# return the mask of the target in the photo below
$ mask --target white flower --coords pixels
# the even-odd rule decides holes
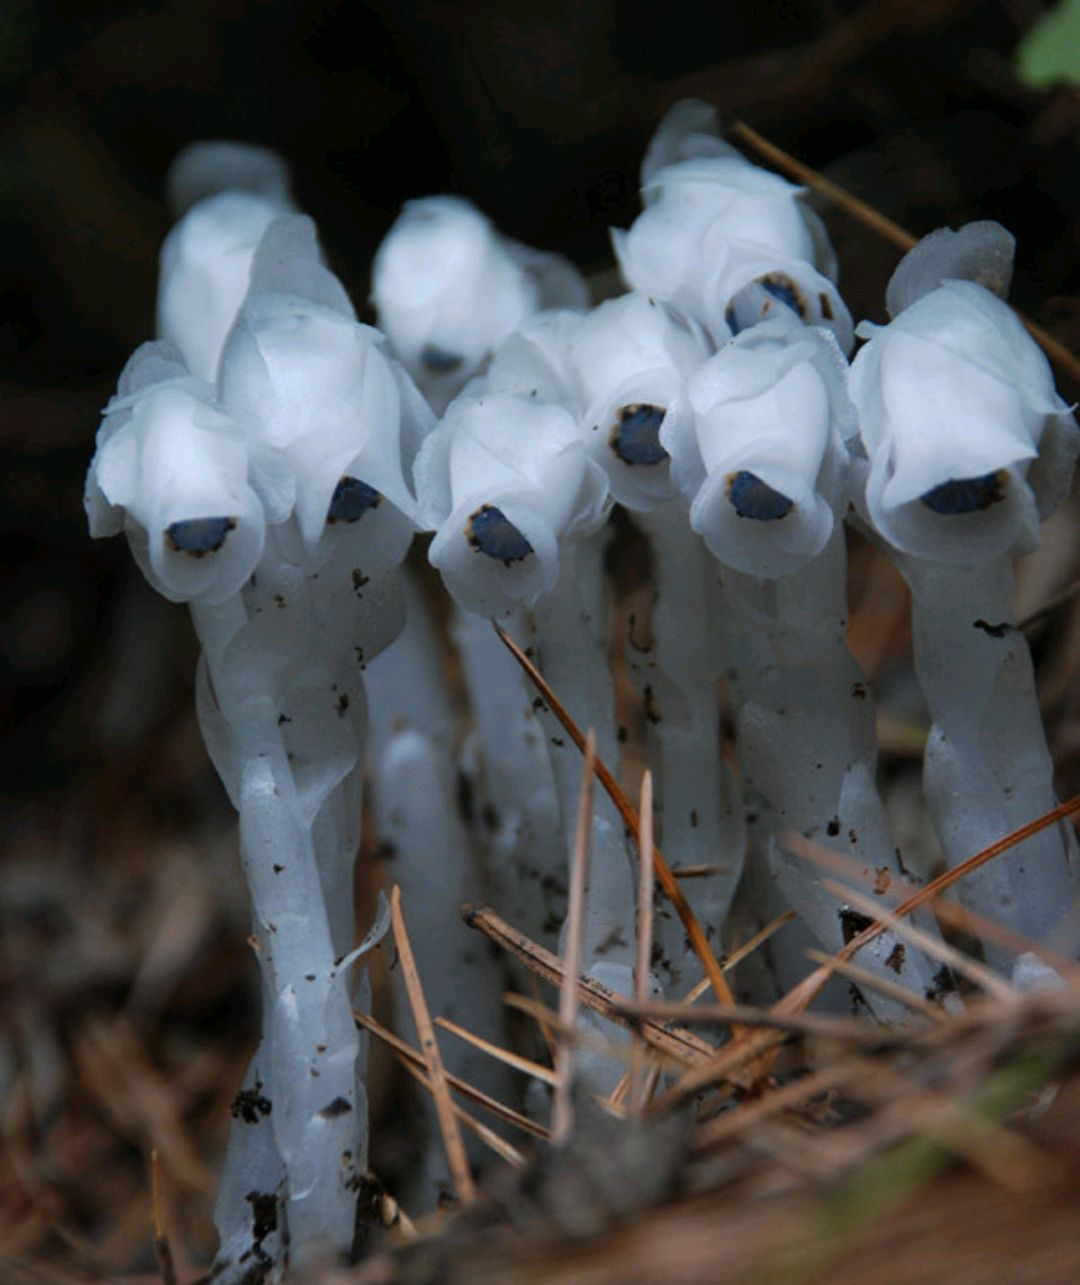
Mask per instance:
[[[458,397],[422,448],[415,471],[422,517],[436,532],[428,557],[460,604],[483,615],[531,604],[557,583],[560,542],[596,529],[606,517],[610,506],[603,472],[588,458],[573,416],[565,408],[507,394],[493,394],[480,398]]]
[[[147,345],[136,354],[122,378],[120,393],[107,407],[87,481],[87,505],[92,535],[108,535],[125,526],[136,560],[154,588],[173,601],[221,602],[235,594],[250,576],[263,550],[266,522],[263,505],[254,486],[254,470],[246,441],[234,423],[211,404],[213,390],[188,374],[174,353],[160,345]]]
[[[287,164],[280,155],[268,148],[230,140],[205,140],[186,145],[173,160],[166,181],[168,204],[174,216],[179,219],[198,202],[226,191],[252,193],[285,210],[292,207],[290,175]]]
[[[858,334],[870,340],[852,363],[851,388],[869,466],[863,466],[863,503],[870,521],[898,550],[955,564],[975,564],[1036,544],[1040,512],[1048,513],[1067,491],[1080,439],[1072,414],[1056,392],[1047,359],[1008,305],[982,286],[970,281],[951,280],[919,295],[885,328],[862,323]],[[929,286],[934,282],[920,267],[920,275]]]
[[[712,350],[700,326],[643,294],[634,293],[605,302],[589,313],[541,313],[525,322],[496,355],[487,377],[489,389],[560,402],[573,410],[589,454],[606,471],[614,498],[631,509],[649,509],[672,495],[667,452],[660,442],[660,429],[666,417],[679,413],[679,395],[686,381]]]
[[[829,333],[802,326],[784,314],[745,331],[706,362],[688,385],[691,415],[678,418],[660,434],[672,458],[672,479],[690,504],[690,521],[719,562],[748,574],[771,577],[792,573],[823,550],[846,503],[847,437],[851,430],[851,413],[843,387],[844,360]]]
[[[377,251],[373,267],[372,294],[379,323],[398,356],[437,408],[443,407],[526,317],[544,307],[585,307],[588,293],[577,271],[560,256],[529,249],[499,235],[489,219],[461,198],[442,196],[408,202]]]
[[[383,337],[372,328],[358,323],[342,286],[320,262],[313,223],[299,215],[277,221],[262,239],[253,267],[251,289],[221,360],[221,401],[252,440],[283,455],[295,479],[297,523],[307,557],[314,557],[322,542],[361,522],[367,548],[392,563],[400,557],[412,534],[416,503],[405,479],[412,459],[431,423],[431,414],[399,365],[386,355]]]

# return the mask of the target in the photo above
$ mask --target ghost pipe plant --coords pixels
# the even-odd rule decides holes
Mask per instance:
[[[804,190],[753,164],[719,137],[715,108],[690,100],[676,105],[662,122],[646,154],[642,175],[643,211],[628,231],[612,230],[612,240],[622,276],[630,287],[671,303],[703,324],[720,344],[732,327],[731,301],[749,286],[758,285],[756,321],[785,308],[802,320],[831,329],[845,352],[849,352],[854,339],[850,315],[835,285],[836,261],[821,222],[803,200]]]
[[[378,334],[358,325],[342,288],[320,265],[311,222],[289,216],[269,226],[254,257],[247,300],[222,357],[220,393],[190,375],[173,348],[152,344],[135,355],[106,414],[86,490],[92,533],[105,535],[123,523],[151,582],[172,598],[189,602],[202,646],[198,687],[200,719],[210,753],[240,816],[241,859],[251,892],[264,1002],[264,1034],[239,1098],[216,1211],[222,1241],[216,1277],[236,1281],[253,1269],[275,1274],[288,1254],[299,1263],[321,1250],[345,1251],[353,1237],[356,1180],[366,1169],[367,1127],[359,1040],[352,1017],[352,866],[357,846],[365,719],[361,665],[395,635],[401,616],[391,572],[412,537],[412,498],[403,481],[402,441],[419,440],[431,418],[406,377],[382,352]]]
[[[561,256],[531,249],[499,235],[489,220],[467,201],[449,195],[410,200],[378,249],[373,265],[372,296],[379,322],[393,348],[435,409],[440,412],[526,317],[544,307],[584,307],[588,298],[586,286],[574,267]]]
[[[607,656],[607,603],[600,554],[610,502],[605,474],[587,453],[573,415],[562,406],[512,394],[494,392],[456,398],[420,453],[415,471],[422,516],[436,531],[429,555],[458,604],[473,612],[509,618],[515,628],[528,627],[543,671],[582,725],[596,728],[604,756],[615,762],[614,698]],[[626,928],[633,921],[634,883],[619,816],[605,800],[594,813],[589,903],[583,958],[587,975],[624,994],[632,994],[632,944]],[[572,842],[580,764],[573,746],[556,734],[550,738],[551,759],[568,851]],[[611,1078],[612,1068],[595,1066],[596,1084]]]
[[[814,870],[786,853],[789,832],[853,856],[881,873],[885,883],[901,874],[875,783],[874,719],[866,685],[845,646],[845,551],[842,520],[847,503],[848,440],[855,428],[844,385],[845,362],[832,336],[782,313],[741,333],[701,367],[688,386],[689,413],[666,422],[660,438],[672,457],[672,477],[690,505],[690,521],[719,564],[728,615],[729,672],[737,703],[737,741],[748,780],[771,806],[766,852],[775,879],[827,949],[838,949],[850,934],[850,913],[824,890]],[[920,954],[886,934],[864,953],[865,965],[920,992],[932,984],[931,970]],[[895,1016],[902,1010],[891,1000],[867,996],[877,1013]]]
[[[902,260],[888,288],[889,326],[860,325],[859,333],[869,341],[854,360],[851,383],[866,459],[859,466],[861,512],[887,544],[912,588],[916,672],[933,720],[924,762],[924,791],[947,860],[953,864],[1054,806],[1051,761],[1044,738],[1027,644],[1013,625],[1011,557],[1036,546],[1040,523],[1067,495],[1080,442],[1074,416],[1055,391],[1047,360],[1004,300],[1012,272],[1013,238],[997,224],[980,223],[930,234]],[[1066,821],[1019,845],[960,884],[960,895],[974,908],[1040,943],[1061,934],[1076,903],[1076,840]],[[1002,965],[1008,959],[988,942],[986,949]]]
[[[526,322],[496,355],[488,375],[488,387],[560,403],[572,410],[590,456],[605,470],[613,497],[630,510],[651,541],[655,560],[656,599],[650,639],[642,645],[631,638],[628,661],[646,711],[649,754],[656,777],[657,816],[664,844],[684,865],[711,867],[715,872],[686,885],[696,916],[717,938],[742,868],[743,818],[732,771],[720,756],[716,686],[719,658],[715,644],[716,579],[707,554],[690,528],[670,480],[668,453],[659,441],[662,424],[688,411],[683,394],[686,381],[713,350],[701,327],[641,293],[634,293],[603,303],[590,313],[544,312]],[[700,966],[677,917],[667,912],[657,921],[658,974],[673,994],[683,992]]]

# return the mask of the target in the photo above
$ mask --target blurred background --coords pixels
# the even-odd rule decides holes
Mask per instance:
[[[149,4],[6,0],[0,7],[3,110],[0,115],[0,736],[4,821],[0,850],[0,1234],[12,1273],[44,1260],[103,1279],[149,1268],[145,1156],[159,1147],[184,1241],[196,1256],[208,1248],[207,1196],[252,1029],[251,982],[230,812],[202,751],[190,701],[195,649],[185,610],[160,601],[141,581],[122,539],[90,544],[80,498],[100,412],[131,349],[152,335],[157,252],[168,225],[162,182],[175,152],[193,139],[229,136],[278,148],[293,167],[299,204],[317,220],[332,264],[363,309],[372,252],[406,198],[454,191],[476,202],[512,237],[566,253],[588,274],[610,267],[608,226],[628,226],[638,210],[637,165],[662,110],[686,95],[705,97],[917,233],[975,218],[998,218],[1019,237],[1014,302],[1075,350],[1080,348],[1080,94],[1065,83],[1036,87],[1016,73],[1016,47],[1051,7],[1036,0],[686,0],[669,7],[641,0],[309,2],[278,0],[162,0]],[[904,599],[898,583],[867,550],[855,550],[853,644],[887,698],[883,742],[899,782],[917,780],[918,714],[907,701]],[[1080,789],[1080,699],[1074,682],[1080,623],[1066,606],[1032,634],[1064,792]],[[898,253],[841,212],[825,210],[842,265],[841,285],[854,315],[882,319],[883,289]],[[1043,604],[1076,576],[1076,508],[1060,517],[1022,583],[1022,614]]]

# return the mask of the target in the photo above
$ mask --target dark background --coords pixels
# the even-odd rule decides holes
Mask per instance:
[[[1080,345],[1080,99],[1074,90],[1034,94],[1016,79],[1011,59],[1020,36],[1046,9],[1038,0],[686,1],[670,7],[646,1],[310,3],[174,0],[138,5],[3,0],[0,4],[0,365],[0,760],[5,821],[0,858],[0,1100],[32,1087],[25,1142],[56,1217],[90,1239],[74,1255],[107,1277],[146,1257],[145,1155],[148,1132],[187,1199],[183,1214],[192,1245],[206,1252],[209,1178],[178,1147],[186,1135],[212,1166],[251,1034],[250,981],[231,815],[201,749],[190,698],[195,649],[185,610],[160,601],[135,572],[124,540],[89,542],[80,498],[100,411],[129,352],[152,333],[157,250],[169,226],[161,195],[167,166],[182,145],[204,137],[233,137],[277,147],[293,166],[299,203],[318,221],[333,266],[363,306],[372,252],[405,198],[446,190],[471,198],[517,239],[567,253],[588,273],[610,267],[607,229],[633,221],[641,151],[665,107],[687,94],[708,98],[918,233],[975,217],[1000,219],[1019,236],[1015,302],[1076,350]],[[884,286],[898,253],[844,214],[826,210],[852,314],[880,319]],[[860,585],[859,656],[879,672],[904,663],[905,604],[895,576]],[[48,1230],[33,1232],[33,1182],[0,1159],[0,1233],[9,1214],[28,1256],[58,1249]],[[122,1100],[149,1084],[187,1132],[125,1114]],[[1055,749],[1080,781],[1080,718],[1058,719]],[[1072,665],[1050,667],[1050,703],[1067,712]],[[1053,590],[1069,560],[1067,548],[1040,584]],[[23,1137],[8,1118],[5,1142]],[[1061,630],[1038,643],[1047,655]]]

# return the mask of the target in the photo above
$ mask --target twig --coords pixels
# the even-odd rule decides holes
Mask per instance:
[[[479,931],[520,960],[529,970],[555,986],[561,986],[563,975],[562,962],[553,954],[514,928],[489,907],[474,905],[463,909],[465,923]],[[641,1033],[648,1043],[674,1060],[684,1064],[696,1062],[713,1055],[715,1048],[691,1032],[675,1028],[668,1029],[653,1023],[641,1023]],[[621,1014],[615,994],[592,979],[580,977],[578,981],[579,998],[583,1003],[606,1019],[626,1026],[628,1020]]]
[[[449,1019],[438,1016],[434,1019],[436,1026],[448,1031],[497,1060],[549,1085],[554,1085],[558,1078],[552,1069],[496,1044],[466,1029]]]
[[[446,1072],[446,1078],[451,1087],[464,1096],[497,1117],[531,1135],[547,1140],[550,1132],[543,1126],[500,1102],[451,1072]],[[362,1027],[388,1045],[402,1061],[421,1068],[425,1065],[423,1056],[398,1036],[369,1015],[354,1010],[354,1020]]]
[[[914,235],[864,201],[856,197],[762,136],[741,120],[736,120],[729,128],[729,133],[754,149],[776,167],[819,193],[902,251],[907,252],[918,242]],[[1080,382],[1080,359],[1046,330],[1016,309],[1018,318],[1052,361],[1075,381]]]
[[[447,1156],[448,1165],[459,1200],[467,1206],[475,1197],[475,1187],[469,1167],[462,1137],[450,1094],[445,1071],[402,913],[400,887],[395,884],[391,894],[391,913],[393,932],[412,1013],[431,1084],[431,1090]]]
[[[990,969],[970,958],[933,935],[922,931],[909,921],[882,908],[880,903],[848,886],[831,879],[823,879],[823,886],[839,898],[851,904],[863,913],[882,922],[894,932],[909,939],[928,954],[941,960],[985,991],[1003,1001],[1014,1000],[1018,993],[1014,987]]]
[[[1018,623],[1016,628],[1022,632],[1026,632],[1035,627],[1073,599],[1080,593],[1080,578],[1077,578],[1062,590],[1053,596],[1045,603]]]
[[[581,975],[592,821],[594,776],[596,757],[595,732],[590,728],[586,738],[573,850],[565,934],[565,956],[559,1002],[559,1020],[563,1028],[575,1029],[579,1005],[577,980]],[[556,1080],[552,1122],[553,1142],[563,1145],[569,1138],[573,1124],[571,1093],[576,1061],[574,1043],[564,1039],[557,1043],[555,1061]]]
[[[692,946],[697,954],[718,998],[733,1003],[735,998],[728,986],[717,958],[683,891],[659,849],[654,844],[654,859],[657,877],[665,894],[680,917]],[[496,632],[526,673],[579,750],[584,750],[584,737],[543,676],[522,649],[497,623],[493,622]],[[596,774],[618,811],[628,831],[637,834],[639,822],[636,812],[602,759],[597,758],[595,768]]]
[[[907,1043],[911,1036],[902,1030],[847,1018],[812,1015],[779,1015],[770,1010],[746,1005],[706,1004],[690,1006],[680,1002],[655,1001],[641,1005],[625,1001],[622,1006],[624,1012],[631,1017],[648,1017],[654,1020],[690,1021],[704,1025],[720,1025],[737,1024],[749,1027],[770,1027],[794,1035],[847,1041],[881,1047]]]
[[[523,1167],[526,1163],[524,1155],[510,1143],[462,1108],[456,1103],[452,1102],[451,1107],[457,1119],[474,1133],[496,1154],[505,1161],[516,1167]],[[405,1058],[399,1058],[406,1070],[424,1089],[433,1094],[432,1081],[421,1068]]]
[[[159,1155],[156,1147],[151,1149],[150,1158],[151,1182],[151,1209],[154,1234],[154,1247],[160,1274],[164,1285],[179,1285],[175,1264],[164,1220],[161,1197]]]
[[[860,985],[879,991],[933,1022],[940,1023],[949,1020],[940,1008],[909,989],[882,977],[849,961],[837,962],[825,952],[807,947],[805,954],[815,963],[831,962],[835,971]]]

